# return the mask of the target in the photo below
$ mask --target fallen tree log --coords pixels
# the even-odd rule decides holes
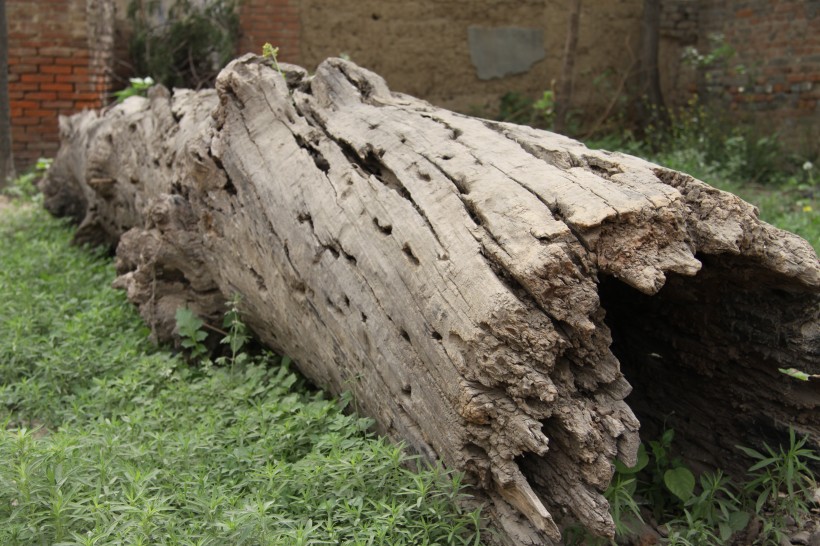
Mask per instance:
[[[634,461],[639,440],[637,413],[644,425],[658,427],[673,410],[676,432],[692,441],[690,460],[709,465],[735,457],[734,444],[753,445],[792,426],[818,444],[820,393],[815,382],[799,383],[777,371],[789,366],[820,374],[820,266],[812,247],[799,238],[759,221],[753,206],[692,178],[630,156],[593,150],[560,135],[455,114],[389,90],[379,76],[337,58],[323,62],[312,77],[299,67],[283,65],[283,75],[260,57],[246,56],[231,63],[218,77],[216,93],[153,89],[148,99],[133,98],[100,114],[86,113],[61,120],[63,144],[43,186],[48,209],[80,220],[77,240],[117,246],[119,280],[159,340],[171,338],[176,308],[185,304],[216,323],[227,298],[241,294],[241,315],[265,344],[294,358],[302,372],[329,392],[352,391],[359,411],[374,418],[380,431],[407,443],[413,451],[467,473],[507,544],[560,544],[560,526],[575,519],[596,534],[612,536],[614,528],[603,493],[612,478],[612,460]],[[631,388],[623,373],[640,388],[625,402]]]

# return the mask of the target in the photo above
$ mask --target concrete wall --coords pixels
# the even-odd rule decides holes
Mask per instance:
[[[356,62],[383,75],[392,89],[422,97],[438,105],[465,112],[493,110],[504,93],[512,91],[538,96],[559,78],[569,13],[569,1],[563,0],[301,0],[301,61],[310,69],[326,57],[346,53]],[[576,108],[583,110],[599,108],[608,100],[606,93],[630,66],[637,51],[642,0],[610,0],[606,2],[583,2],[576,69]],[[470,27],[496,29],[508,27],[539,30],[543,32],[543,60],[536,62],[527,72],[489,80],[480,79],[472,58],[468,35]]]
[[[326,57],[346,53],[355,61],[382,74],[393,89],[420,96],[436,104],[459,111],[489,115],[497,106],[499,97],[510,90],[536,97],[559,77],[570,1],[564,0],[288,0],[300,6],[300,54],[297,60],[310,69]],[[753,123],[766,132],[779,131],[784,141],[808,153],[820,151],[820,2],[813,0],[662,0],[660,67],[663,91],[669,106],[684,105],[696,93],[737,120]],[[584,2],[581,20],[573,107],[585,120],[594,120],[618,93],[621,83],[629,90],[636,67],[643,0],[609,0],[605,2]],[[544,57],[525,72],[491,80],[480,79],[471,58],[470,27],[535,29],[543,31]],[[737,51],[735,57],[704,72],[680,60],[685,48],[695,46],[703,53],[714,47],[709,37],[718,34]],[[741,63],[747,71],[739,75],[732,67]]]

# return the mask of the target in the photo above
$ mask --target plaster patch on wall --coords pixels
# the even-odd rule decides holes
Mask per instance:
[[[545,58],[544,39],[544,29],[516,27],[487,27],[469,26],[468,31],[468,44],[472,63],[475,67],[479,79],[486,80],[517,74],[526,73],[537,62]]]

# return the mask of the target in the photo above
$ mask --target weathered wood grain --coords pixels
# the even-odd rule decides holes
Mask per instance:
[[[218,77],[216,93],[154,90],[149,99],[133,99],[101,114],[87,113],[63,121],[63,146],[45,185],[50,210],[83,220],[77,239],[117,245],[119,280],[160,340],[172,335],[175,308],[185,304],[216,321],[225,299],[240,293],[242,316],[266,344],[293,357],[303,373],[330,392],[352,391],[359,411],[374,418],[381,432],[405,441],[413,451],[468,473],[504,541],[513,544],[560,544],[560,526],[574,519],[601,536],[615,531],[603,493],[611,480],[613,459],[635,460],[639,421],[624,399],[632,390],[613,351],[611,329],[618,334],[619,356],[635,364],[654,351],[647,340],[666,343],[663,355],[690,389],[704,373],[719,380],[711,389],[687,393],[675,410],[713,402],[732,373],[707,374],[720,354],[751,371],[743,389],[727,387],[728,405],[712,418],[725,424],[729,442],[751,444],[731,412],[743,402],[746,419],[762,419],[781,429],[793,421],[816,442],[820,431],[818,387],[810,383],[792,398],[793,384],[775,370],[789,359],[811,372],[820,373],[818,312],[820,272],[816,255],[805,241],[760,222],[752,206],[691,178],[630,156],[590,150],[578,142],[552,133],[459,115],[391,91],[379,76],[340,59],[325,60],[312,76],[295,66],[284,66],[285,79],[263,58],[246,55],[230,64]],[[790,294],[782,315],[758,329],[778,331],[752,347],[747,341],[758,330],[742,330],[732,317],[752,324],[776,307],[781,291]],[[658,420],[665,409],[641,402],[641,416]],[[665,397],[677,387],[653,375]],[[768,393],[763,404],[749,403],[756,391]],[[682,430],[696,430],[702,423],[683,423]]]

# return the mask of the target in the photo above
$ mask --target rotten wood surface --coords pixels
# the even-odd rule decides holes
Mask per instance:
[[[265,344],[294,358],[302,372],[329,392],[351,391],[359,411],[374,418],[380,431],[404,442],[417,453],[468,473],[503,543],[559,544],[561,526],[576,520],[597,534],[612,536],[614,528],[603,493],[612,478],[612,460],[634,461],[639,440],[636,414],[652,423],[691,410],[692,419],[675,425],[683,433],[725,427],[724,444],[754,444],[747,424],[763,423],[774,432],[792,424],[816,442],[820,434],[817,384],[796,385],[776,368],[797,367],[820,374],[820,267],[813,249],[801,239],[759,221],[753,206],[690,177],[626,155],[590,150],[576,141],[552,133],[459,115],[392,91],[379,76],[341,59],[327,59],[311,77],[300,67],[284,65],[282,75],[265,59],[248,55],[233,62],[219,75],[216,91],[152,91],[149,99],[133,98],[102,113],[86,113],[62,119],[62,147],[43,187],[48,209],[81,222],[77,240],[117,246],[118,280],[159,339],[171,338],[176,308],[184,304],[216,323],[227,298],[239,293],[243,318]],[[625,399],[632,389],[623,372],[634,369],[642,390],[633,410]],[[670,373],[650,367],[659,356]]]

